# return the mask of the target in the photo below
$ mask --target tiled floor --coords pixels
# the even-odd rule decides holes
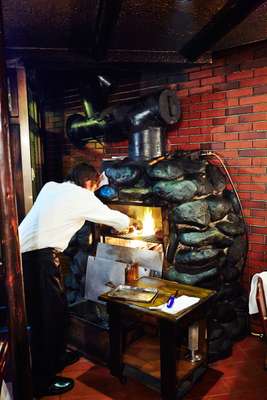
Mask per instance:
[[[210,369],[206,373],[185,398],[187,400],[267,400],[267,373],[263,369],[263,341],[257,338],[250,336],[235,344],[232,356],[224,360],[219,361],[210,365]],[[56,397],[46,397],[42,400],[49,400],[53,398],[55,400],[157,400],[161,399],[158,393],[144,386],[140,383],[132,379],[128,379],[127,384],[122,385],[117,379],[111,376],[107,368],[93,364],[84,359],[80,359],[77,363],[65,369],[62,375],[75,378],[75,386],[73,390],[63,395]]]

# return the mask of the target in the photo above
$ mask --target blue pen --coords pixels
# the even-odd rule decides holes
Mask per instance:
[[[177,290],[174,295],[171,295],[168,300],[167,303],[167,308],[171,308],[173,306],[174,302],[175,299],[178,294],[178,290]]]

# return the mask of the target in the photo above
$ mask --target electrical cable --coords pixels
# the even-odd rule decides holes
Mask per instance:
[[[220,156],[215,152],[211,151],[200,151],[200,155],[203,156],[209,157],[210,156],[215,157],[220,163],[224,171],[228,178],[234,192],[238,201],[241,213],[241,214],[243,218],[245,229],[245,233],[247,244],[248,242],[248,232],[247,225],[245,222],[244,213],[241,201],[238,193],[235,187],[231,176],[224,162]],[[262,338],[264,337],[264,334],[251,331],[250,333],[252,336],[256,336]],[[248,247],[247,249],[244,260],[244,266],[246,265],[248,253]]]
[[[215,152],[211,151],[200,151],[200,156],[204,156],[208,157],[211,156],[216,158],[220,163],[230,183],[238,201],[242,217],[244,222],[245,229],[245,233],[247,244],[248,242],[248,232],[247,225],[245,222],[245,218],[243,209],[241,201],[238,193],[234,185],[234,183],[228,169],[227,168],[224,162],[220,156]],[[245,265],[246,264],[248,252],[248,248],[245,255],[244,264]]]

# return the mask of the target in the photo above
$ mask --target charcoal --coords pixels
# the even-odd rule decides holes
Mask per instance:
[[[118,198],[118,189],[112,186],[108,185],[104,185],[98,189],[95,193],[97,196],[98,197],[104,200],[117,200]]]
[[[197,247],[210,245],[214,245],[221,248],[224,248],[231,245],[233,243],[233,239],[229,237],[226,236],[217,229],[215,228],[211,228],[204,232],[195,232],[181,233],[179,236],[179,241],[184,245]]]
[[[172,202],[182,202],[187,201],[192,199],[197,190],[196,185],[192,181],[184,180],[182,181],[160,181],[156,183],[153,187],[153,193],[159,197]]]
[[[218,167],[217,167],[213,165],[209,164],[206,169],[207,177],[208,179],[211,183],[215,191],[220,192],[221,192],[225,189],[226,185],[226,181],[225,177]]]
[[[227,215],[231,209],[231,204],[228,200],[223,197],[218,197],[212,196],[207,199],[206,199],[208,206],[209,212],[211,217],[211,221],[216,221],[221,219]]]
[[[230,213],[227,217],[227,219],[222,221],[220,221],[216,224],[216,228],[217,228],[223,233],[230,236],[235,236],[242,235],[245,231],[245,227],[244,223],[241,218],[240,218],[234,214]]]
[[[123,165],[119,166],[115,166],[106,168],[105,171],[106,176],[110,179],[110,181],[114,183],[119,186],[128,186],[133,184],[138,181],[139,178],[141,174],[141,169],[136,165]]]
[[[184,173],[182,169],[180,167],[180,163],[175,160],[164,160],[162,161],[157,163],[157,164],[150,166],[147,167],[146,171],[149,177],[153,179],[168,180],[172,180],[182,178]]]
[[[177,223],[188,224],[195,225],[201,227],[205,227],[209,225],[210,219],[210,215],[207,202],[204,200],[199,200],[191,202],[185,203],[181,205],[174,208],[173,211],[174,222]]]
[[[177,252],[175,256],[175,265],[179,266],[179,264],[183,264],[202,265],[208,262],[213,260],[220,254],[220,250],[216,249],[208,248],[204,249],[197,249],[186,251],[182,250]]]

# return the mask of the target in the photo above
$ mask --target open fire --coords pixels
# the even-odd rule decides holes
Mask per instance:
[[[152,214],[152,210],[149,208],[145,208],[144,211],[144,216],[142,221],[143,228],[140,230],[135,229],[133,232],[133,236],[138,236],[147,237],[155,235],[156,230],[155,229],[155,222]]]
[[[137,220],[142,223],[142,229],[131,229],[130,231],[123,233],[116,233],[112,235],[107,233],[103,236],[105,236],[105,243],[144,249],[153,249],[161,252],[163,251],[162,244],[162,220],[161,209],[158,207],[136,206],[128,205],[117,205],[110,204],[111,207],[123,212]]]

